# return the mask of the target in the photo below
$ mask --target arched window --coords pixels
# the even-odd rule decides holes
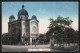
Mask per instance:
[[[25,19],[25,16],[23,15],[20,16],[21,19]]]

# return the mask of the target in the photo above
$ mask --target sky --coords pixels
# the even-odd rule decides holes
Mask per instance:
[[[50,23],[49,18],[51,18],[55,19],[59,16],[64,17],[64,18],[69,17],[72,21],[73,19],[73,23],[71,25],[73,29],[78,30],[78,24],[79,26],[78,22],[79,18],[78,16],[79,10],[78,6],[79,8],[78,3],[79,2],[2,2],[2,35],[4,33],[8,33],[8,27],[9,17],[10,15],[14,15],[17,21],[18,17],[18,15],[17,17],[19,10],[23,9],[22,8],[22,5],[24,5],[24,9],[27,10],[27,11],[29,15],[29,18],[30,20],[33,15],[37,15],[36,16],[39,22],[39,33],[42,33],[43,34],[47,32],[48,31],[48,27]]]

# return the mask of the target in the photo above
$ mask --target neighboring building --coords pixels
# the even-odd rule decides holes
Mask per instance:
[[[24,9],[24,5],[22,5],[22,9],[20,11],[19,9],[18,16],[18,20],[15,20],[15,18],[12,14],[9,18],[8,27],[8,32],[10,36],[11,37],[15,37],[15,39],[18,39],[18,42],[24,44],[27,42],[27,43],[31,45],[31,44],[35,42],[35,41],[39,36],[39,21],[38,21],[36,16],[34,14],[30,20],[29,17],[28,12]]]

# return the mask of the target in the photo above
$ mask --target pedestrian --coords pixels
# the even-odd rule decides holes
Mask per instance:
[[[26,44],[25,45],[26,47]]]
[[[35,46],[36,48],[36,44],[35,42]]]

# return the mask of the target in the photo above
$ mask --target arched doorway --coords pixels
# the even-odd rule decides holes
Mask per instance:
[[[29,38],[27,37],[26,36],[24,40],[26,45],[29,45]]]
[[[24,38],[24,44],[29,45],[29,39],[28,35],[24,33],[23,40]]]
[[[35,45],[36,41],[36,39],[34,38],[32,38],[32,44]]]

